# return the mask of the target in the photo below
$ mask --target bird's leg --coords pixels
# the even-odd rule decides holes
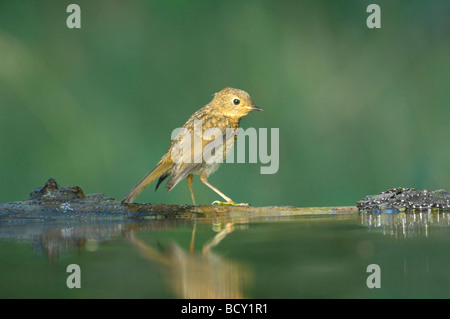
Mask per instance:
[[[226,200],[227,204],[234,204],[234,203],[231,198],[228,197],[207,181],[207,177],[203,174],[200,175],[200,180],[207,186],[217,193],[218,194],[224,199]]]
[[[206,255],[210,252],[210,250],[216,246],[229,234],[234,230],[233,226],[233,222],[230,222],[226,224],[224,229],[223,229],[218,233],[215,236],[209,243],[203,246],[202,252],[205,256]]]
[[[196,203],[193,191],[192,183],[193,179],[193,174],[189,174],[187,177],[187,181],[189,186],[190,191],[194,207],[195,205],[196,207]]]
[[[191,239],[190,248],[190,254],[193,255],[194,253],[194,244],[195,240],[196,226],[197,223],[195,221],[194,225]]]
[[[200,180],[207,186],[217,193],[218,194],[224,199],[227,201],[225,202],[215,201],[211,204],[228,205],[245,206],[249,206],[249,204],[241,203],[243,204],[237,204],[230,198],[224,194],[215,187],[212,185],[207,181],[207,177],[203,174],[200,175]]]

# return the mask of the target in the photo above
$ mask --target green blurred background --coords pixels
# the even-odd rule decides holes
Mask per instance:
[[[229,85],[248,91],[264,112],[251,114],[241,122],[243,127],[280,128],[280,170],[275,175],[260,175],[260,164],[225,164],[210,178],[210,182],[238,202],[248,202],[255,206],[274,205],[317,206],[352,205],[366,195],[399,186],[431,189],[450,188],[450,104],[450,34],[450,1],[376,1],[381,7],[381,29],[368,29],[366,7],[375,1],[81,1],[8,1],[0,0],[0,202],[26,199],[31,191],[53,176],[60,185],[78,185],[87,193],[102,193],[119,199],[157,163],[168,147],[172,130],[183,125],[192,113],[210,101],[213,93]],[[138,197],[137,202],[192,203],[185,180],[167,195],[163,188],[154,193],[152,185]],[[81,29],[68,29],[66,8],[71,2],[81,6]],[[198,203],[208,204],[219,197],[195,178],[194,186]]]

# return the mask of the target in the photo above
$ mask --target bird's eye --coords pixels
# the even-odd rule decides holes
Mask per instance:
[[[239,105],[240,104],[240,100],[238,99],[234,99],[233,101],[234,105]]]

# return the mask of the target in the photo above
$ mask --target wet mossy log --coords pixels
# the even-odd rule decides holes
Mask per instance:
[[[375,195],[371,195],[360,201],[355,206],[333,207],[303,207],[281,206],[255,207],[220,205],[204,205],[196,206],[153,203],[137,204],[124,204],[102,194],[93,194],[85,195],[82,189],[77,186],[59,186],[52,177],[43,186],[36,189],[30,193],[30,197],[26,200],[7,203],[0,203],[0,222],[11,222],[35,220],[80,219],[118,219],[141,218],[152,219],[175,218],[222,217],[226,216],[234,218],[243,217],[275,217],[280,216],[353,214],[359,211],[388,210],[450,210],[450,192],[446,190],[428,191],[409,188],[397,188]]]
[[[31,192],[28,200],[6,203],[0,203],[0,221],[41,220],[49,220],[73,218],[86,219],[113,219],[146,218],[154,219],[165,218],[190,218],[224,216],[246,216],[250,217],[308,215],[327,214],[350,214],[357,211],[356,207],[336,207],[302,208],[288,206],[250,207],[219,205],[204,205],[198,206],[148,203],[142,204],[124,204],[102,194],[93,194],[85,195],[81,188],[77,186],[59,186],[52,177],[44,185]]]

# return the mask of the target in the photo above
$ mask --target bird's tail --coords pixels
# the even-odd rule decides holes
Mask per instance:
[[[129,191],[122,201],[122,203],[132,203],[137,196],[149,185],[156,179],[163,174],[169,170],[173,164],[173,163],[165,161],[161,161],[160,163],[143,178]]]

